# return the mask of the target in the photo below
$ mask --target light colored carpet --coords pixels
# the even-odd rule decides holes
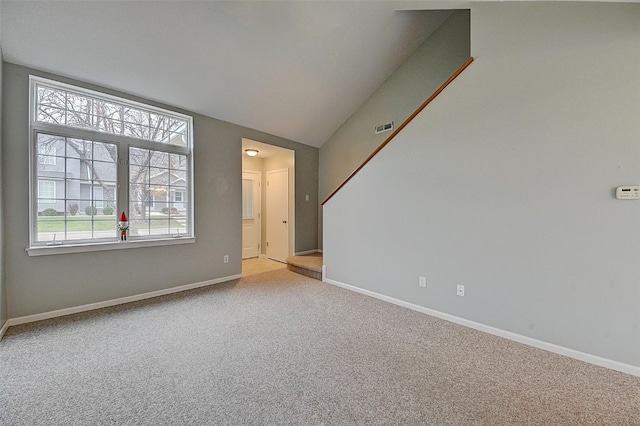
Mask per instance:
[[[323,283],[282,269],[211,287],[52,320],[10,328],[0,347],[0,425],[91,425],[96,424],[203,425],[347,425],[636,425],[640,424],[640,379],[495,337]]]

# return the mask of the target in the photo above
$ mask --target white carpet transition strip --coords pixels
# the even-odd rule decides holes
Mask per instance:
[[[635,366],[604,358],[565,347],[542,341],[518,334],[458,317],[408,302],[364,289],[347,284],[329,278],[325,278],[324,282],[391,303],[454,323],[460,325],[540,349],[599,366],[607,368],[631,375],[640,377],[640,367]]]

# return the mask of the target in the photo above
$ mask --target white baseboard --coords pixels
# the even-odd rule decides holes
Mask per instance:
[[[318,249],[317,252],[319,253],[323,253],[323,249]]]
[[[316,249],[312,249],[314,250],[309,250],[305,251],[297,252],[294,253],[294,256],[301,256],[318,253],[320,251]]]
[[[5,334],[9,326],[9,320],[8,320],[4,322],[4,323],[0,329],[0,341],[2,338]]]
[[[589,354],[532,338],[472,321],[428,308],[381,294],[326,278],[325,282],[378,299],[451,322],[520,343],[592,364],[625,373],[631,375],[640,377],[640,367],[631,365]]]
[[[1,331],[2,335],[7,327],[48,319],[59,317],[82,312],[123,304],[161,296],[180,292],[225,282],[242,278],[241,274],[231,276],[175,287],[126,297],[99,302],[47,312],[8,319]]]

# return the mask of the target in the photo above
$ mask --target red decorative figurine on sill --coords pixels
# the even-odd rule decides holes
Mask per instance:
[[[124,211],[121,214],[120,219],[118,223],[118,228],[120,231],[120,241],[126,241],[127,237],[127,230],[129,229],[129,225],[127,217]]]

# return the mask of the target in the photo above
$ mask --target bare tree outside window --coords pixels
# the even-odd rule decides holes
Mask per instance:
[[[114,98],[38,81],[34,84],[35,104],[36,141],[38,158],[35,176],[54,182],[57,197],[54,207],[37,204],[38,232],[34,241],[47,241],[56,230],[67,239],[90,239],[116,237],[115,217],[120,209],[126,209],[131,218],[130,236],[192,235],[189,211],[191,203],[188,199],[190,152],[190,120],[120,101]],[[127,165],[128,185],[120,185],[118,181],[118,166]],[[45,208],[56,213],[53,217],[42,217]],[[112,135],[103,140],[100,134]]]

